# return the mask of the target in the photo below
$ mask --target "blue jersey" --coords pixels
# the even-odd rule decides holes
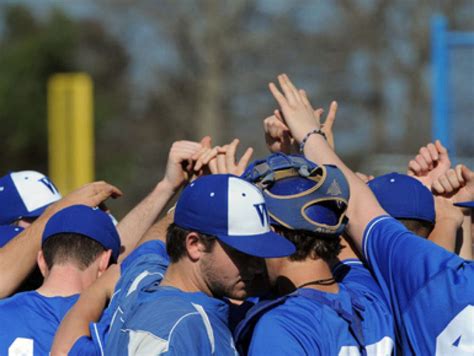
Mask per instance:
[[[0,355],[47,355],[49,354],[56,331],[61,321],[67,312],[77,300],[79,296],[75,295],[68,297],[46,297],[33,290],[27,292],[19,293],[9,298],[0,301]]]
[[[474,262],[467,261],[427,240],[422,239],[410,232],[399,222],[388,216],[381,216],[371,221],[365,229],[363,243],[363,252],[374,275],[381,287],[386,299],[390,301],[396,323],[398,346],[404,355],[474,355]]]
[[[235,334],[241,354],[258,355],[266,354],[277,355],[357,355],[365,352],[372,355],[391,355],[393,348],[393,326],[390,313],[385,303],[380,303],[374,295],[350,291],[343,284],[339,284],[339,293],[328,293],[308,288],[299,289],[289,295],[274,300],[259,303],[247,313],[246,319],[239,324]]]
[[[166,248],[163,242],[154,240],[145,243],[136,248],[121,264],[121,277],[117,283],[113,296],[108,306],[105,310],[99,322],[90,324],[90,331],[91,337],[84,336],[77,340],[70,351],[68,355],[90,355],[104,355],[105,343],[112,325],[119,329],[123,318],[123,313],[135,304],[135,300],[138,295],[140,290],[160,282],[167,268],[169,261],[166,252]]]
[[[123,321],[119,329],[112,327],[106,345],[105,354],[115,355],[120,354],[127,350],[128,354],[179,355],[236,355],[233,338],[228,326],[228,306],[226,302],[208,296],[201,292],[192,293],[184,292],[172,287],[161,287],[156,285],[143,291],[143,296],[138,298],[133,308],[129,308],[122,316]]]

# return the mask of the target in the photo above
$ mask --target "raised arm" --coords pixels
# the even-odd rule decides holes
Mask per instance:
[[[433,184],[432,190],[437,194],[449,198],[451,203],[460,203],[474,200],[474,172],[470,170],[464,165],[459,165],[452,169],[448,170],[445,174],[439,177]],[[462,244],[459,250],[459,255],[466,259],[472,259],[472,234],[471,229],[472,225],[471,221],[472,209],[463,208],[462,211],[464,215],[462,226]],[[438,233],[433,238],[438,239]],[[431,234],[429,239],[432,239]]]
[[[0,299],[8,296],[14,292],[33,269],[36,263],[37,254],[41,246],[41,237],[46,223],[50,217],[58,211],[68,206],[78,204],[82,204],[94,207],[99,205],[110,197],[117,197],[122,195],[121,191],[117,188],[103,181],[88,184],[77,190],[71,193],[49,207],[30,227],[26,229],[2,248],[0,248]]]
[[[156,220],[166,205],[181,187],[187,178],[187,174],[182,165],[192,161],[192,157],[202,150],[206,146],[210,145],[210,137],[204,137],[201,143],[183,140],[174,142],[170,149],[165,173],[163,178],[155,187],[150,194],[146,197],[121,220],[117,227],[119,232],[124,250],[119,259],[119,263],[136,247],[137,243]]]
[[[270,90],[280,106],[282,112],[286,123],[291,132],[292,137],[300,144],[305,141],[303,149],[305,156],[319,164],[333,164],[339,167],[343,172],[350,185],[351,195],[347,212],[349,219],[348,230],[360,252],[362,246],[363,232],[368,223],[376,217],[387,213],[381,208],[373,194],[364,182],[358,178],[356,174],[344,164],[321,134],[309,134],[322,129],[321,128],[319,116],[314,114],[314,110],[308,100],[304,91],[296,89],[287,76],[284,74],[277,77],[281,90],[273,83],[270,84]],[[332,105],[331,110],[337,110],[336,106]]]

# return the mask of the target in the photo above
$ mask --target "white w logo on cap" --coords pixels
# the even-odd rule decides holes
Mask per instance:
[[[228,204],[228,234],[236,236],[245,236],[265,233],[269,231],[268,217],[267,210],[264,199],[260,191],[253,185],[241,179],[232,177],[229,179]]]
[[[256,209],[260,219],[262,226],[266,226],[267,224],[267,217],[268,217],[266,205],[265,203],[260,203],[262,204],[255,204],[253,205],[255,209]]]

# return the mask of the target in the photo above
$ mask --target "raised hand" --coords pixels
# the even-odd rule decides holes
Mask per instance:
[[[203,146],[210,142],[210,138],[205,137],[201,143],[183,140],[174,142],[171,147],[168,158],[165,174],[162,182],[166,184],[174,191],[178,190],[184,182],[190,179],[190,175],[193,171],[194,162],[193,159],[203,148]]]
[[[293,137],[291,136],[291,132],[284,122],[284,121],[279,110],[275,110],[274,115],[268,117],[263,121],[265,136],[265,140],[268,148],[272,153],[281,152],[286,154],[297,153],[299,148]]]
[[[316,115],[304,91],[302,90],[298,90],[292,83],[286,74],[278,75],[278,80],[281,88],[281,92],[274,83],[269,83],[269,88],[280,107],[283,114],[286,126],[290,129],[292,137],[300,144],[307,133],[315,129],[320,129],[321,127],[319,116],[321,112],[318,110]]]
[[[419,152],[414,159],[409,161],[407,174],[416,178],[431,190],[433,184],[438,178],[446,173],[450,168],[451,164],[448,153],[446,149],[438,139],[434,144],[430,143],[427,145],[420,148]]]
[[[461,164],[456,166],[455,169],[449,169],[446,173],[442,175],[433,183],[432,187],[433,193],[452,198],[453,202],[457,202],[474,201],[474,172],[470,170],[465,166]]]
[[[76,190],[70,193],[50,207],[55,211],[57,211],[69,206],[80,204],[95,207],[104,203],[109,197],[116,198],[122,196],[123,194],[118,188],[104,181],[99,181],[87,184]]]

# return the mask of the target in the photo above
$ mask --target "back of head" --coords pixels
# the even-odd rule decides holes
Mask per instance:
[[[341,171],[337,167],[329,165],[319,166],[301,156],[288,156],[280,153],[270,155],[266,159],[254,162],[244,173],[244,177],[261,188],[267,204],[274,229],[296,245],[296,252],[289,258],[293,260],[302,260],[308,257],[320,257],[328,260],[336,256],[340,250],[340,235],[344,229],[347,221],[345,214],[347,208],[349,196],[349,186]]]
[[[433,228],[435,221],[435,214],[434,199],[432,194],[421,182],[414,178],[404,174],[395,173],[391,173],[377,177],[369,182],[368,185],[376,197],[383,209],[389,214],[403,223],[411,231],[420,236],[427,237]]]
[[[19,219],[30,218],[35,218],[42,214],[48,206],[61,198],[61,196],[53,183],[47,177],[40,173],[35,171],[22,171],[18,172],[12,172],[0,178],[0,224],[11,224]]]
[[[69,262],[73,262],[81,269],[87,268],[95,259],[100,253],[106,250],[112,250],[112,260],[116,261],[120,251],[120,239],[117,231],[110,217],[99,209],[81,205],[75,205],[66,208],[58,212],[50,218],[45,227],[42,239],[42,247],[46,262],[49,268],[55,265],[63,264]]]
[[[97,258],[100,254],[106,251],[105,247],[96,241],[86,236],[74,233],[59,233],[49,238],[43,243],[42,250],[46,264],[49,270],[54,266],[70,264],[74,265],[76,268],[82,271],[91,265]]]

